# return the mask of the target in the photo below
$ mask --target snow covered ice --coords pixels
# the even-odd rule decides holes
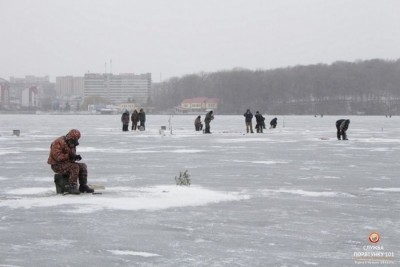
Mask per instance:
[[[145,132],[123,132],[119,115],[0,115],[0,266],[351,266],[356,264],[354,254],[374,245],[367,240],[371,232],[378,232],[381,237],[379,244],[387,252],[393,252],[392,263],[397,266],[400,261],[400,207],[399,198],[400,118],[357,116],[278,116],[278,128],[259,134],[245,134],[244,116],[223,116],[217,114],[211,124],[211,136],[195,132],[193,123],[196,116],[172,116],[172,133],[168,125],[169,116],[148,115]],[[106,185],[101,195],[57,195],[53,181],[53,173],[46,163],[50,144],[56,138],[67,133],[72,128],[78,128],[82,134],[77,151],[88,165],[89,183]],[[335,120],[349,117],[348,141],[336,141]],[[192,185],[188,187],[175,186],[175,176],[185,169],[189,171]],[[20,129],[20,136],[12,135],[15,129]],[[167,130],[160,134],[160,126],[167,126]]]

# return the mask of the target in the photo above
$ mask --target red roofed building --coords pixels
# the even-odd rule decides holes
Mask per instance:
[[[179,113],[185,114],[186,113],[193,113],[204,112],[210,110],[216,110],[218,107],[218,99],[214,98],[198,97],[194,97],[196,98],[185,99],[182,101],[181,106],[176,107],[176,112]]]

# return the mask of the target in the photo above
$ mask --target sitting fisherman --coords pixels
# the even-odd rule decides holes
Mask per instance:
[[[53,141],[50,148],[50,152],[49,157],[47,163],[51,165],[51,169],[56,173],[62,174],[68,176],[69,188],[69,193],[72,194],[88,193],[92,193],[95,191],[87,185],[87,165],[83,163],[76,162],[82,160],[81,156],[76,154],[76,148],[79,144],[80,132],[76,129],[72,129],[64,136],[62,136]],[[79,178],[79,189],[78,191],[77,184]]]

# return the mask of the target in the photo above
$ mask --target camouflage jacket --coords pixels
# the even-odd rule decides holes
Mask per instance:
[[[49,157],[47,163],[52,165],[54,164],[58,164],[68,162],[73,162],[75,161],[76,151],[76,147],[69,147],[66,141],[66,140],[65,136],[62,136],[53,141],[50,148],[50,152]]]

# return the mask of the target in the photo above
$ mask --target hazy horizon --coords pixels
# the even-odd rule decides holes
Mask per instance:
[[[394,60],[400,58],[400,37],[396,34],[400,21],[393,10],[400,9],[400,2],[393,0],[375,1],[351,0],[328,0],[324,1],[312,0],[297,1],[293,0],[273,1],[251,0],[189,1],[179,0],[171,2],[158,0],[142,1],[119,0],[115,1],[76,1],[19,0],[15,1],[0,0],[0,32],[3,37],[0,47],[1,55],[0,78],[21,77],[28,75],[43,76],[48,75],[53,82],[56,76],[83,76],[86,72],[99,73],[110,72],[117,73],[152,73],[153,82],[187,74],[244,68],[252,70],[282,68],[295,65],[330,64],[336,61],[352,61],[375,59]]]

